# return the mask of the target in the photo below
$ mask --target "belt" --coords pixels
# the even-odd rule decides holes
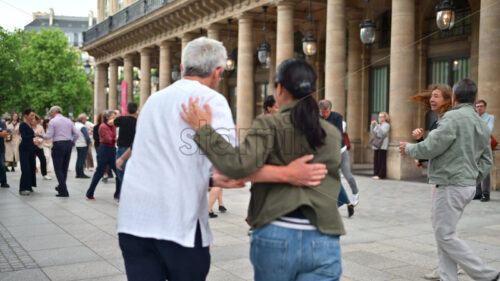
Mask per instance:
[[[73,142],[70,140],[64,140],[60,141],[54,141],[54,143],[60,143]]]

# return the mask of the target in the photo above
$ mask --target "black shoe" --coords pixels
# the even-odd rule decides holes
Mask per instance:
[[[15,172],[15,168],[13,166],[11,169],[12,172]]]
[[[69,197],[69,194],[62,194],[58,193],[60,194],[56,194],[56,197]]]
[[[209,217],[212,218],[216,218],[219,216],[213,212],[209,212]]]
[[[500,279],[500,273],[492,280],[493,281],[499,281]]]
[[[490,201],[490,197],[489,194],[483,194],[482,198],[479,200],[482,202],[486,202]]]
[[[59,191],[59,186],[56,186],[55,189],[58,193]]]
[[[9,188],[10,186],[10,185],[6,183],[2,183],[1,186],[1,188]]]
[[[107,183],[108,181],[108,177],[104,177],[103,179],[102,177],[102,181],[103,183]]]
[[[480,200],[482,198],[482,194],[480,193],[476,193],[473,199],[474,200]]]
[[[228,210],[224,207],[226,206],[219,206],[219,211],[222,213],[224,213]]]
[[[85,175],[77,175],[76,178],[80,178],[85,179],[91,178],[89,176]]]
[[[351,203],[350,205],[347,205],[348,216],[349,218],[353,216],[354,214],[354,207]]]

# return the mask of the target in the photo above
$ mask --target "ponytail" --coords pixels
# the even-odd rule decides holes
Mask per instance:
[[[326,136],[326,132],[324,130],[321,126],[319,120],[320,115],[318,106],[315,100],[312,95],[308,95],[297,103],[295,107],[292,108],[291,113],[291,121],[294,126],[302,131],[306,136],[306,138],[311,148],[315,149],[325,144],[324,140]]]

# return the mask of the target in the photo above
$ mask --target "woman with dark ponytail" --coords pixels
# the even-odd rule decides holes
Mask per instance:
[[[233,179],[241,179],[253,174],[265,164],[285,166],[296,158],[310,154],[315,155],[312,162],[325,164],[329,172],[317,187],[295,186],[285,183],[269,182],[252,184],[247,220],[253,229],[250,253],[253,266],[255,280],[339,280],[342,272],[339,236],[345,234],[342,221],[337,208],[337,200],[340,189],[340,181],[339,170],[341,158],[340,152],[342,136],[336,128],[324,120],[320,120],[319,108],[312,95],[315,91],[316,75],[312,67],[302,60],[290,59],[281,64],[277,70],[275,82],[276,91],[275,98],[280,109],[278,113],[257,117],[245,138],[237,149],[232,146],[211,127],[211,109],[205,104],[205,111],[199,107],[197,100],[190,100],[189,107],[183,106],[182,118],[196,131],[195,140],[199,147],[206,155],[220,172]]]

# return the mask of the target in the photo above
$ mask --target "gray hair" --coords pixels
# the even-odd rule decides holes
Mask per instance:
[[[204,37],[201,37],[189,42],[182,52],[182,56],[183,76],[195,76],[203,78],[207,77],[220,67],[224,68],[227,57],[227,52],[222,42]]]
[[[83,120],[87,119],[87,117],[85,113],[82,113],[78,115],[77,120],[79,122],[83,123]]]
[[[50,115],[54,113],[62,113],[62,111],[61,107],[57,106],[52,106],[49,111],[48,114]]]
[[[115,111],[113,110],[107,110],[103,113],[102,117],[103,119],[103,123],[106,123],[110,117],[114,115],[115,113]]]
[[[326,99],[319,101],[319,107],[321,110],[325,110],[330,109],[332,108],[332,104],[331,101],[330,101]]]

